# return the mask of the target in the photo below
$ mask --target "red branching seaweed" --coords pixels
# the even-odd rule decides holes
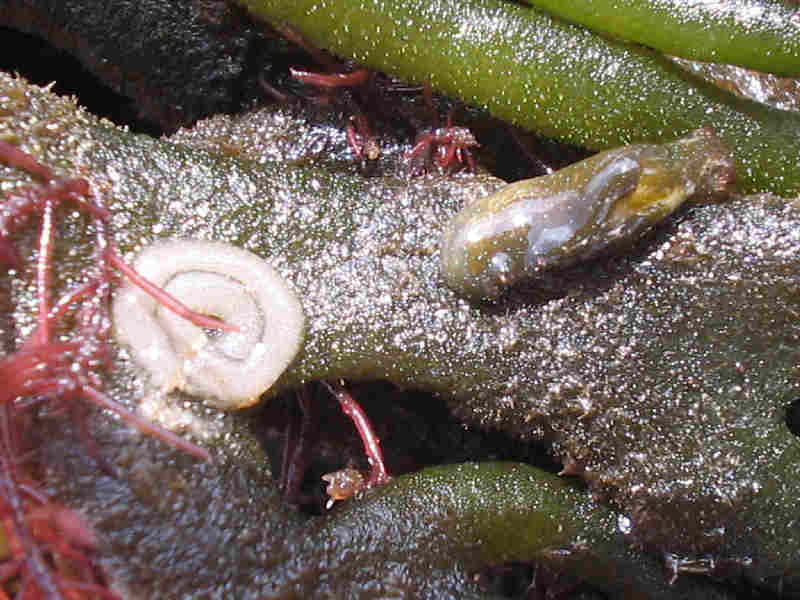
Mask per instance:
[[[361,440],[361,444],[369,466],[369,472],[363,474],[353,467],[347,467],[324,475],[322,479],[328,483],[326,491],[329,497],[325,507],[330,509],[336,501],[345,500],[363,491],[384,485],[391,480],[384,458],[379,438],[367,414],[344,383],[321,381],[322,386],[336,399],[342,412],[351,420]],[[309,385],[297,391],[297,400],[303,414],[300,419],[289,416],[286,429],[280,484],[285,500],[291,504],[302,504],[304,500],[300,491],[303,478],[311,462],[313,450],[318,443],[321,423],[319,398],[312,399]]]
[[[7,551],[0,558],[0,600],[10,599],[15,591],[17,598],[54,600],[64,598],[79,600],[94,598],[119,599],[118,595],[110,590],[105,577],[96,560],[98,545],[94,532],[79,513],[51,501],[37,490],[35,481],[29,477],[19,463],[19,459],[24,453],[20,447],[26,415],[12,403],[2,403],[0,407],[0,527]]]
[[[385,465],[379,439],[373,428],[369,419],[359,404],[342,384],[338,383],[332,384],[325,382],[325,384],[340,404],[342,411],[351,418],[361,438],[371,471],[366,484],[368,488],[384,484],[389,481],[390,477]]]
[[[415,145],[406,155],[406,159],[411,165],[411,174],[419,174],[426,171],[434,162],[434,155],[439,167],[446,171],[454,171],[460,166],[466,166],[469,171],[475,171],[476,165],[469,148],[479,147],[477,140],[470,130],[466,127],[453,125],[455,109],[451,109],[448,114],[445,126],[426,131],[418,135]],[[433,121],[438,122],[439,118],[435,108],[430,87],[426,86],[423,95],[426,104],[433,115]]]
[[[355,158],[373,162],[381,157],[381,149],[372,124],[377,118],[386,121],[407,120],[413,127],[419,118],[405,113],[404,103],[386,100],[390,94],[422,91],[424,103],[436,126],[424,130],[417,138],[413,147],[406,156],[411,175],[420,175],[435,166],[448,173],[463,167],[474,172],[476,165],[470,149],[480,146],[468,127],[453,125],[453,111],[449,113],[446,126],[439,126],[439,116],[434,104],[432,91],[429,86],[409,86],[387,76],[337,59],[311,43],[290,26],[283,26],[277,30],[283,37],[305,51],[324,72],[317,72],[296,68],[288,69],[292,78],[317,90],[309,99],[318,104],[339,107],[343,112],[351,114],[346,130],[347,141]],[[284,103],[289,97],[262,80],[262,84],[269,95]]]
[[[13,597],[58,599],[115,598],[94,559],[98,547],[92,530],[78,513],[51,501],[41,493],[24,467],[22,441],[30,427],[32,408],[45,404],[78,417],[83,414],[75,400],[111,410],[127,423],[198,458],[210,460],[207,451],[151,423],[110,399],[103,391],[102,372],[110,368],[110,301],[115,268],[174,312],[201,326],[232,329],[215,319],[195,313],[156,286],[145,280],[123,261],[109,240],[107,211],[94,194],[86,178],[57,178],[51,169],[11,144],[0,141],[0,162],[26,171],[41,183],[14,190],[0,206],[0,265],[19,267],[23,263],[11,237],[38,219],[40,227],[36,276],[37,311],[35,331],[13,352],[0,359],[0,379],[4,384],[0,393],[0,542],[5,541],[5,553],[0,548],[0,600]],[[91,218],[94,229],[93,263],[84,282],[54,303],[52,277],[52,249],[55,238],[57,210],[67,203]],[[66,328],[65,315],[72,313],[68,337],[54,334]],[[86,424],[79,422],[79,431],[86,432]]]

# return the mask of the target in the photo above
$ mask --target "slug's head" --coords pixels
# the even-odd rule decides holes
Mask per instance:
[[[442,237],[441,250],[441,274],[447,286],[460,295],[474,301],[490,301],[496,299],[509,284],[512,277],[512,261],[508,253],[488,242],[489,237],[481,229],[484,224],[480,219],[471,218],[469,209],[456,215],[447,226]]]
[[[499,204],[505,204],[504,194],[515,191],[515,184],[511,184],[497,195],[483,199],[468,206],[448,223],[442,236],[441,251],[441,272],[446,285],[458,294],[475,302],[487,302],[495,300],[507,289],[516,283],[522,274],[529,251],[529,219],[523,203],[513,203],[500,209],[492,205],[493,200],[500,200]],[[523,212],[517,210],[521,206]]]

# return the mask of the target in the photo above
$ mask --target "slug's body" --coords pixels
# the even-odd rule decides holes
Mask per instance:
[[[711,130],[704,128],[671,143],[660,145],[638,144],[603,152],[550,175],[513,183],[495,194],[472,202],[453,218],[444,231],[441,248],[442,274],[449,288],[473,300],[493,300],[507,288],[524,279],[533,278],[545,269],[565,266],[601,253],[618,244],[636,239],[682,204],[691,195],[708,196],[725,192],[733,180],[734,168],[728,153]]]

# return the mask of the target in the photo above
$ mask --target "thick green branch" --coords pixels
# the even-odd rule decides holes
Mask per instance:
[[[640,43],[668,54],[699,61],[728,63],[785,76],[800,76],[800,21],[796,4],[775,0],[728,0],[724,2],[689,2],[682,0],[524,0],[530,4],[573,22],[581,24],[593,30],[623,39]]]

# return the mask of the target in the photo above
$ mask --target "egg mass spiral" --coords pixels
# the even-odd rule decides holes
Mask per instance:
[[[201,240],[172,240],[149,245],[137,256],[134,266],[138,273],[179,300],[194,311],[219,318],[239,331],[208,331],[175,314],[137,286],[127,283],[116,294],[112,312],[115,334],[120,343],[129,347],[135,361],[149,372],[152,384],[162,391],[178,389],[203,398],[216,407],[227,409],[245,408],[255,403],[292,362],[302,343],[306,323],[301,304],[295,292],[277,271],[257,255],[226,243]]]

